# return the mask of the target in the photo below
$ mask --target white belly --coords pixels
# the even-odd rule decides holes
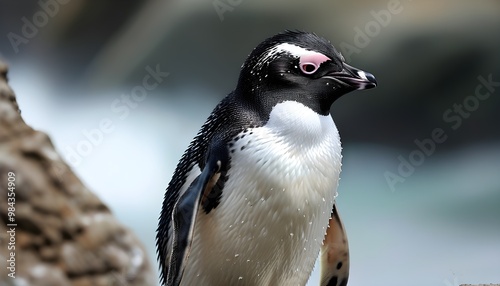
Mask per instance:
[[[337,130],[330,116],[321,116],[299,103],[293,102],[284,102],[274,108],[266,126],[248,130],[231,148],[236,150],[231,156],[230,167],[220,204],[208,214],[200,211],[196,222],[193,245],[183,279],[183,285],[305,285],[308,279],[320,250],[336,194],[341,164],[341,147]]]

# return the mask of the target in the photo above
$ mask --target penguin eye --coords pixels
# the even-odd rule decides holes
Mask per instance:
[[[305,74],[312,74],[316,72],[319,67],[319,66],[315,65],[317,64],[311,63],[301,63],[300,66],[301,71]]]
[[[331,59],[320,53],[316,52],[312,52],[301,56],[299,62],[299,66],[302,73],[309,75],[315,73],[319,68],[322,63],[327,61]]]

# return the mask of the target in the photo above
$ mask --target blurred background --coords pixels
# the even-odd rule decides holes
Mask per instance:
[[[48,0],[24,2],[0,0],[0,58],[10,65],[9,77],[26,122],[34,128],[48,133],[56,147],[77,174],[112,210],[118,218],[137,233],[148,250],[152,261],[156,263],[154,237],[164,192],[179,158],[217,102],[235,87],[241,64],[254,47],[265,38],[286,29],[313,31],[331,41],[353,65],[374,74],[380,84],[376,89],[352,93],[338,100],[332,108],[332,115],[341,134],[344,150],[342,179],[339,188],[338,206],[348,232],[351,252],[351,273],[349,285],[454,285],[458,283],[500,283],[500,2],[455,0],[288,1],[241,0],[137,1],[116,1]],[[155,87],[143,94],[143,80],[148,74]],[[319,273],[315,270],[308,285],[318,285]]]

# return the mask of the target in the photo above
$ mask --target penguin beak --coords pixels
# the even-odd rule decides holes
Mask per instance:
[[[363,71],[351,66],[344,63],[344,69],[339,72],[334,72],[329,74],[325,76],[327,78],[334,79],[334,80],[352,88],[355,90],[371,89],[377,86],[377,82],[374,76],[367,72]]]

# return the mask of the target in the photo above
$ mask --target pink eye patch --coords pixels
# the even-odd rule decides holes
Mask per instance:
[[[315,73],[322,63],[331,59],[329,58],[323,54],[319,53],[307,53],[309,54],[302,55],[300,58],[299,62],[299,66],[301,70],[304,74],[311,74]]]

